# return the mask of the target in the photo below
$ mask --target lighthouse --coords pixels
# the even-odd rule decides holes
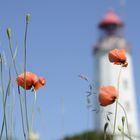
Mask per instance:
[[[105,86],[112,85],[116,87],[117,89],[117,82],[120,69],[120,65],[114,65],[108,61],[108,52],[114,48],[118,48],[125,49],[127,53],[126,56],[127,54],[128,67],[124,68],[122,68],[120,77],[119,86],[119,97],[118,102],[122,105],[125,110],[127,114],[128,126],[125,119],[124,131],[126,134],[130,133],[132,138],[135,140],[140,140],[139,133],[140,130],[138,124],[138,116],[136,98],[136,94],[134,81],[133,68],[132,56],[131,52],[132,52],[131,48],[127,42],[123,34],[124,24],[118,15],[111,10],[109,10],[101,20],[98,25],[99,31],[100,31],[100,35],[94,48],[95,71],[95,76],[94,82],[95,80],[95,87],[98,94],[99,88],[101,86]],[[108,132],[111,133],[113,132],[113,126],[115,114],[115,104],[113,104],[106,107],[100,107],[100,110],[95,115],[95,129],[98,131],[102,131],[104,130],[104,126],[106,122],[109,122],[109,125]],[[116,129],[115,140],[118,140],[122,139],[122,135],[118,128],[122,127],[122,117],[123,117],[127,118],[125,116],[124,110],[119,106],[118,107],[117,116]],[[128,140],[127,136],[124,140]],[[97,101],[96,105],[99,104]]]

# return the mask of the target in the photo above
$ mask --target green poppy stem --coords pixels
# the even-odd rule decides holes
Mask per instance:
[[[2,136],[4,127],[5,119],[3,115],[3,121],[1,129],[0,138],[0,140],[2,139]]]
[[[31,118],[31,124],[30,131],[32,131],[34,122],[34,118],[35,110],[36,100],[37,96],[36,98],[36,92],[33,88],[34,94],[34,99],[32,107]]]
[[[24,93],[25,103],[25,107],[26,121],[26,125],[28,133],[29,135],[29,129],[28,116],[27,103],[26,90],[26,44],[27,34],[28,26],[28,22],[26,22],[25,34],[24,43]]]
[[[0,77],[1,77],[0,81],[1,79],[2,91],[3,104],[3,108],[4,114],[2,126],[1,133],[0,137],[2,138],[3,131],[4,125],[5,124],[6,140],[7,139],[8,140],[8,133],[7,126],[6,113],[6,104],[4,94],[4,88],[3,75],[2,62],[2,57],[0,54],[0,68],[1,66],[0,71]]]
[[[115,111],[115,115],[114,122],[113,135],[114,137],[115,133],[116,125],[117,117],[118,103],[118,99],[116,100]],[[119,93],[119,85],[121,73],[122,68],[121,66],[119,73],[117,83],[117,89]]]
[[[22,121],[22,125],[24,138],[26,140],[26,135],[24,125],[24,119],[22,105],[22,99],[20,93],[20,87],[18,85],[18,91],[20,103],[20,108]]]
[[[127,114],[123,106],[118,102],[118,104],[122,109],[125,115],[127,127],[128,131],[129,137],[131,137],[131,133],[130,133],[128,121]]]
[[[22,122],[22,126],[24,138],[26,140],[26,136],[24,124],[24,119],[22,105],[22,101],[20,92],[20,88],[18,85],[18,94],[20,102],[20,107]],[[12,58],[13,62],[16,75],[17,77],[18,75],[18,73],[15,60],[14,55],[12,48],[11,35],[10,38],[8,34],[9,45]],[[9,29],[8,27],[7,31],[8,33],[8,29]]]

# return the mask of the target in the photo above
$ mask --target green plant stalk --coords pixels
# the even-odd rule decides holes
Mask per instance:
[[[4,120],[2,121],[6,124],[5,125],[6,139],[8,140],[8,134],[7,127],[6,114],[6,104],[4,94],[4,85],[3,81],[2,68],[2,56],[0,56],[1,58],[0,57],[1,61],[0,59],[1,63],[0,61],[1,65],[0,63],[1,67],[1,70],[0,75],[1,79],[2,91],[3,105],[4,115],[4,119],[3,117]],[[2,138],[3,131],[3,127],[4,127],[2,123],[1,135],[0,136]]]
[[[31,132],[33,127],[34,121],[34,115],[35,111],[36,99],[36,92],[33,88],[34,92],[34,99],[32,108],[31,117],[31,123],[30,130]]]
[[[12,101],[11,112],[9,109],[10,122],[10,137],[9,135],[10,139],[11,140],[13,139],[13,116],[14,106],[13,97],[12,97]],[[13,96],[15,95],[11,95]]]
[[[114,137],[115,133],[116,123],[117,117],[118,103],[118,99],[116,100],[115,111],[115,115],[114,122],[113,135]],[[117,83],[117,89],[119,93],[119,85],[121,73],[122,68],[121,66],[119,73]]]
[[[4,127],[5,119],[3,115],[3,121],[1,131],[0,136],[0,140],[2,140],[2,136]]]
[[[7,98],[10,92],[11,79],[11,70],[10,72],[11,68],[12,65],[10,65],[9,72],[9,79],[6,91],[5,100],[4,102],[6,107],[6,104]],[[11,140],[12,140],[11,136],[10,139]],[[10,117],[10,119],[11,119],[11,118]],[[12,121],[11,120],[11,122],[12,122]],[[11,134],[10,133],[10,135],[11,135]]]
[[[118,104],[122,109],[124,112],[126,120],[127,127],[128,131],[129,137],[131,137],[131,134],[129,128],[128,121],[127,114],[123,106],[118,102]]]
[[[118,105],[117,107],[118,102],[117,104],[118,100],[117,98],[115,105],[115,114],[114,123],[113,134],[114,137],[115,133],[115,129],[116,125],[117,113]]]
[[[133,140],[132,138],[125,133],[122,134],[128,138],[128,139]]]
[[[124,140],[124,135],[125,137],[124,132],[124,123],[122,123],[122,140]]]
[[[24,42],[24,90],[25,104],[25,108],[26,120],[26,124],[28,133],[29,135],[29,129],[28,116],[27,103],[26,90],[26,44],[27,34],[28,26],[28,22],[26,21],[25,35]]]
[[[24,125],[24,119],[23,114],[22,103],[22,99],[20,93],[20,87],[18,85],[18,91],[20,103],[20,108],[22,120],[22,123],[23,133],[25,140],[26,140],[26,135]]]
[[[20,102],[20,108],[22,121],[22,125],[23,133],[25,140],[26,140],[26,135],[24,125],[24,119],[23,115],[22,102],[20,91],[20,87],[18,85],[18,94]],[[14,55],[12,49],[12,45],[11,38],[8,38],[9,42],[10,50],[13,62],[16,75],[17,76],[18,76],[18,72],[16,67],[16,63],[14,57]]]
[[[12,60],[13,62],[16,75],[17,76],[18,76],[18,72],[16,66],[16,64],[14,56],[12,49],[12,44],[11,39],[8,39],[9,41],[10,50],[12,58]]]

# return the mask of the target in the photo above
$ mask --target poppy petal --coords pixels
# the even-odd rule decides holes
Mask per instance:
[[[115,88],[114,86],[104,86],[100,88],[99,95],[99,101],[101,106],[106,106],[111,104],[115,102],[115,101],[118,97],[118,92]]]
[[[117,65],[124,65],[126,62],[127,56],[126,58],[126,53],[124,49],[113,49],[115,50],[111,50],[108,54],[109,61]],[[126,66],[126,65],[125,64],[125,66]]]
[[[34,74],[30,72],[26,72],[26,76],[25,74],[26,78],[26,90],[27,90],[31,89],[34,84],[37,80],[37,76]],[[24,73],[23,73],[19,75],[16,80],[18,86],[22,86],[20,87],[25,88],[24,85]]]

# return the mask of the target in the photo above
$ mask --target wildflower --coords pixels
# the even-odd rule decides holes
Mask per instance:
[[[26,77],[26,90],[29,90],[33,88],[36,90],[37,90],[45,85],[46,83],[45,79],[42,77],[41,77],[38,79],[36,75],[30,72],[26,72],[25,77],[26,75],[25,79]],[[17,85],[23,87],[21,88],[25,88],[24,81],[24,73],[23,73],[19,75],[18,76],[16,80],[17,84]]]
[[[119,93],[118,95],[118,92],[114,86],[104,86],[100,88],[99,93],[99,101],[101,106],[106,106],[111,104],[115,102],[118,97]]]
[[[35,82],[34,89],[37,90],[45,85],[46,82],[44,78],[42,77],[41,77]]]
[[[122,67],[127,67],[128,64],[127,61],[126,53],[124,49],[113,49],[115,50],[111,50],[108,55],[109,61],[117,65],[122,65]]]

